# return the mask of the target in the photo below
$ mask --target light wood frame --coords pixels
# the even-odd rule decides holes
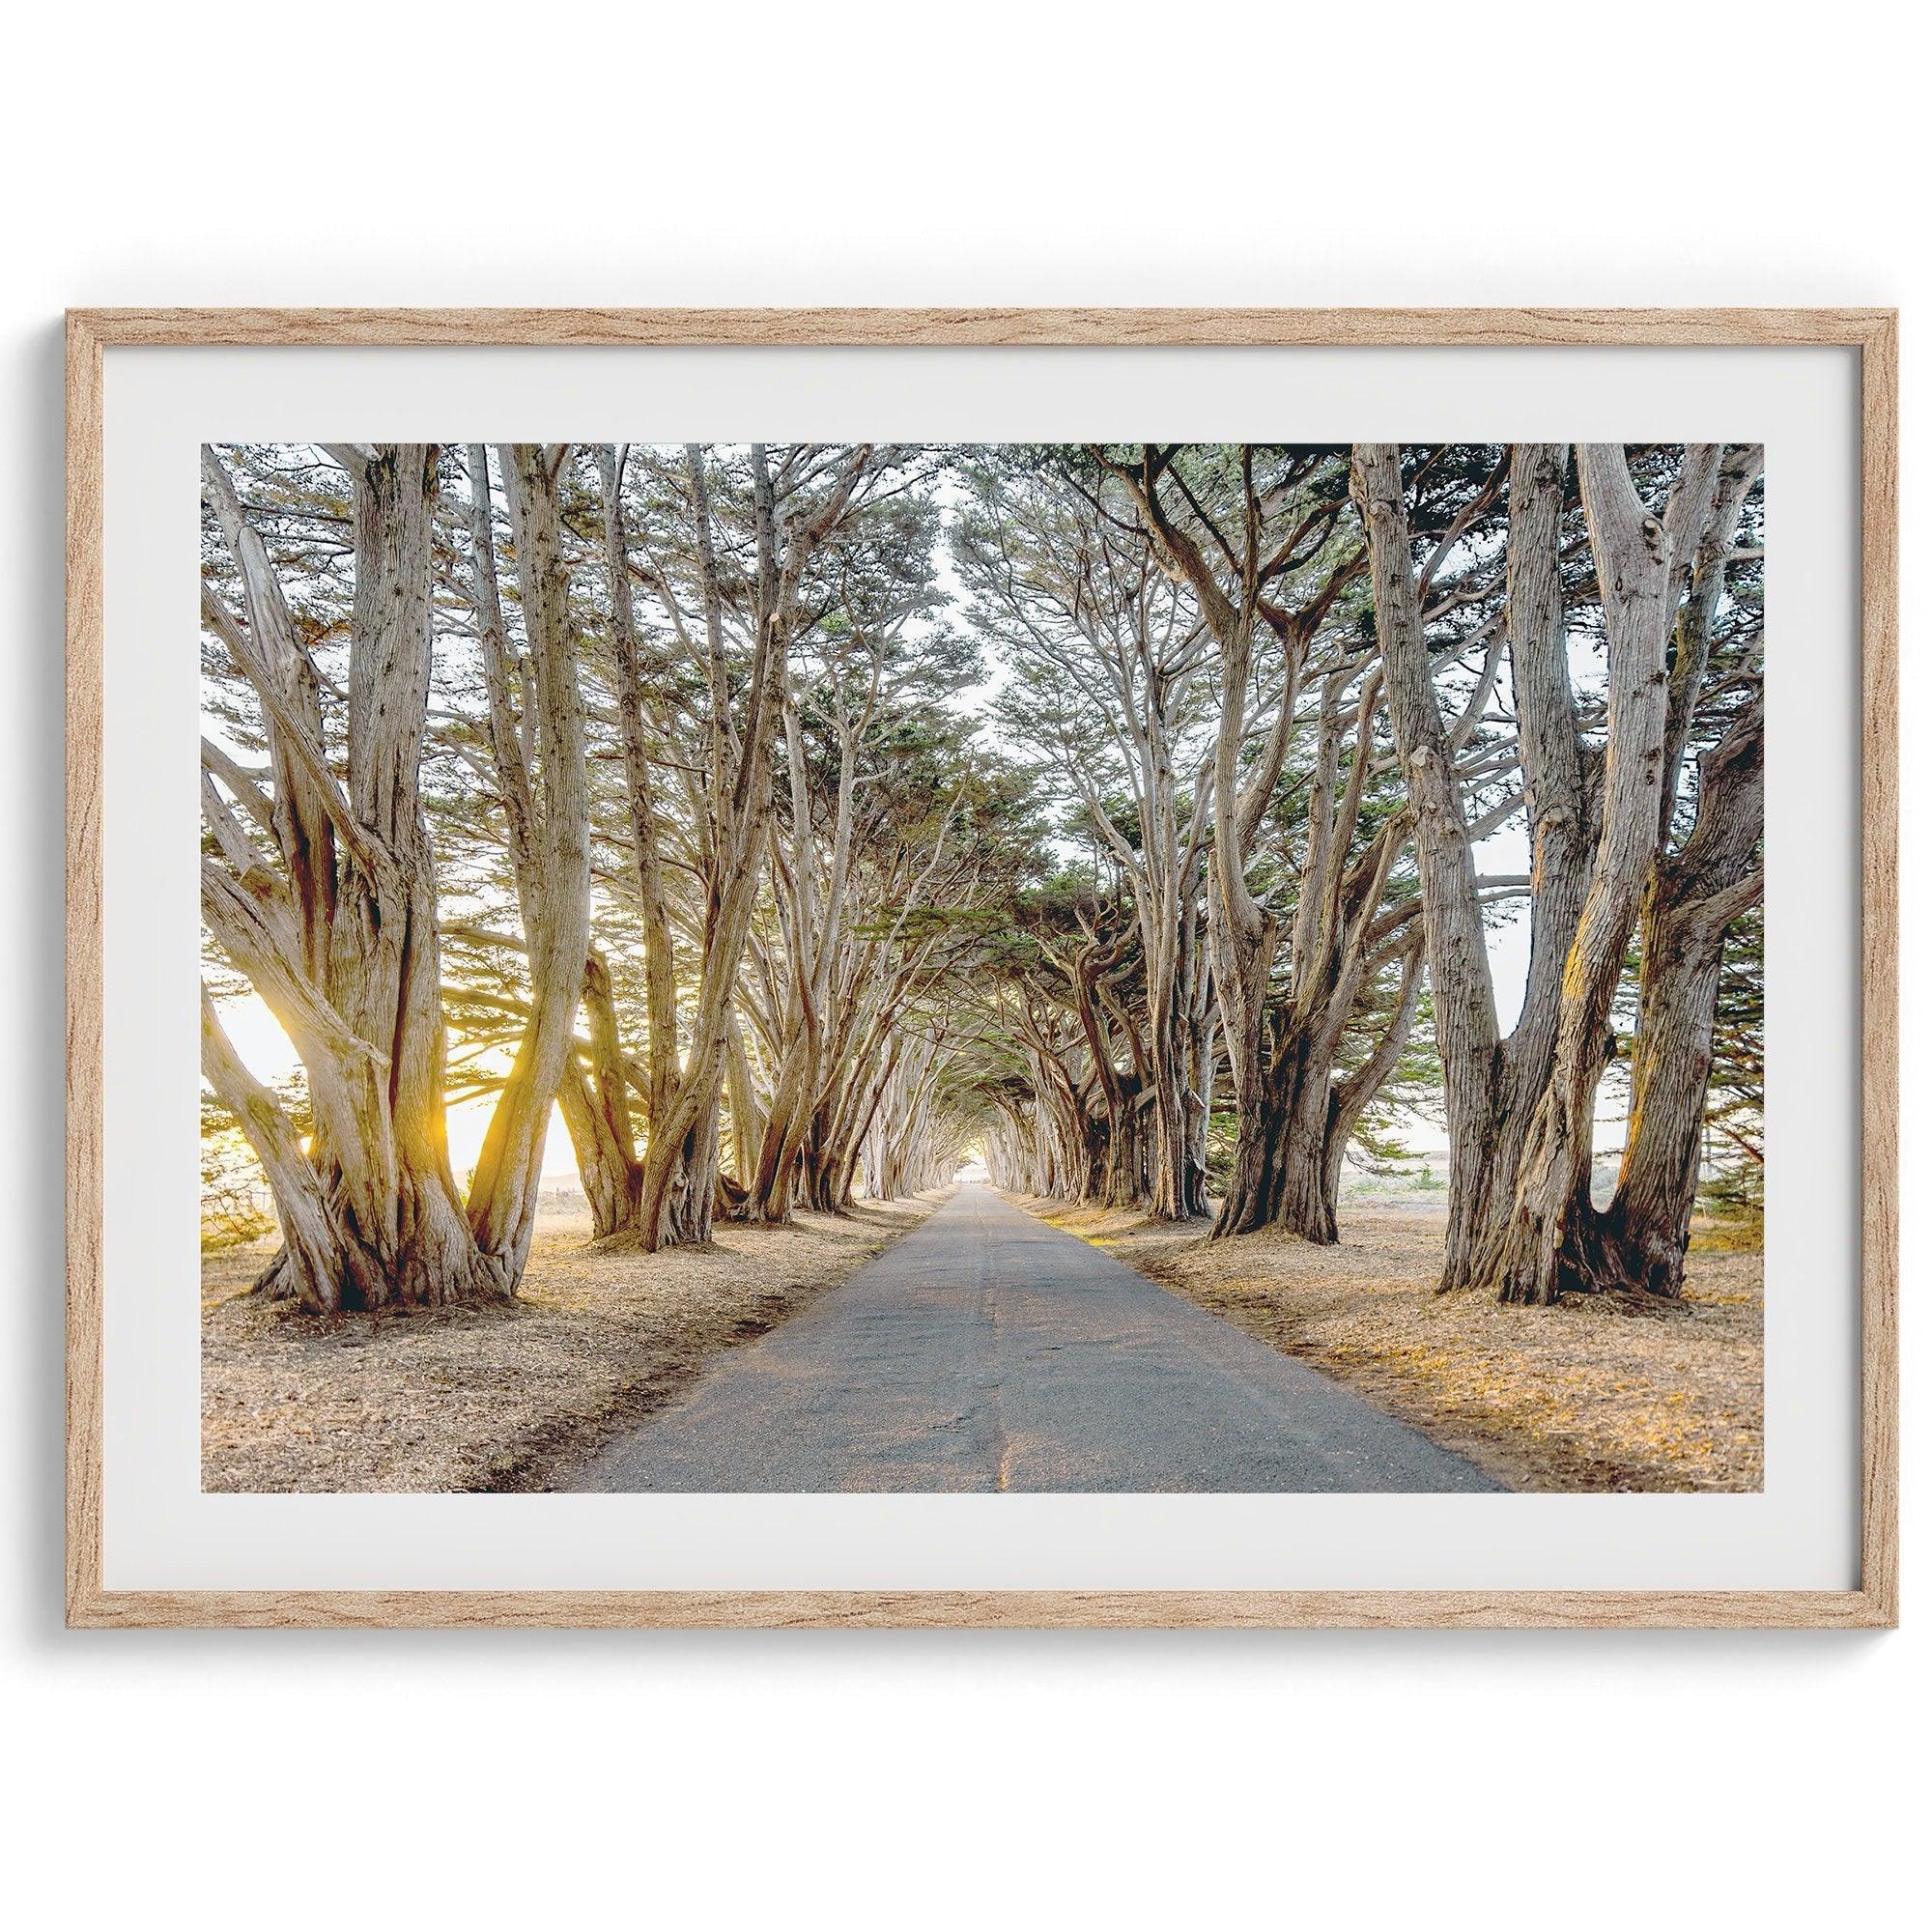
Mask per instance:
[[[1897,313],[1886,309],[166,309],[72,311],[67,317],[67,1617],[71,1626],[1886,1627],[1897,1624]],[[1862,1174],[1861,1574],[1861,1587],[1847,1591],[279,1592],[107,1590],[102,1581],[102,810],[103,490],[102,356],[106,349],[136,346],[452,346],[453,345],[1836,346],[1858,351],[1861,377],[1862,801]]]

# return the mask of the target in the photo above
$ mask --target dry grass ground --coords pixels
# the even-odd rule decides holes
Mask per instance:
[[[1486,1293],[1436,1294],[1445,1214],[1438,1207],[1343,1203],[1341,1244],[1323,1248],[1271,1233],[1208,1243],[1204,1222],[1182,1227],[1151,1222],[1133,1211],[1071,1210],[1055,1202],[1020,1201],[1041,1218],[1106,1248],[1157,1282],[1283,1351],[1305,1359],[1519,1490],[1617,1492],[1759,1491],[1763,1476],[1763,1276],[1761,1252],[1698,1252],[1694,1236],[1683,1307],[1657,1315],[1632,1315],[1590,1300],[1548,1310],[1504,1309]]]
[[[903,1202],[864,1204],[847,1217],[803,1213],[791,1229],[721,1228],[711,1248],[648,1255],[617,1243],[591,1246],[582,1213],[542,1219],[519,1302],[507,1307],[383,1319],[352,1318],[333,1327],[244,1293],[269,1252],[261,1246],[205,1257],[203,1268],[203,1489],[231,1492],[433,1492],[533,1489],[687,1384],[711,1355],[772,1328],[922,1219],[944,1197],[933,1194]]]

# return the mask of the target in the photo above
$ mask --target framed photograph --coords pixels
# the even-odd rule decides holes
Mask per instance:
[[[74,1625],[1883,1626],[1896,1622],[1896,317],[1889,311],[75,311],[68,325],[68,1619]]]

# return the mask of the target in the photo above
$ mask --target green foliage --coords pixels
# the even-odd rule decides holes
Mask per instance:
[[[1698,1204],[1706,1212],[1754,1231],[1761,1243],[1765,1187],[1764,1132],[1764,923],[1761,908],[1738,921],[1727,934],[1719,982]]]

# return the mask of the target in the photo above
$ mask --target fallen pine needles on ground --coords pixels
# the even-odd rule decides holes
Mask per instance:
[[[620,1242],[589,1245],[587,1221],[554,1217],[540,1227],[519,1300],[501,1308],[463,1308],[327,1324],[244,1292],[269,1254],[262,1245],[206,1256],[203,1266],[203,1489],[227,1492],[435,1492],[540,1490],[615,1433],[688,1386],[712,1355],[764,1333],[838,1282],[939,1205],[936,1193],[893,1203],[863,1203],[846,1216],[802,1213],[784,1229],[721,1224],[711,1247],[645,1253]]]

